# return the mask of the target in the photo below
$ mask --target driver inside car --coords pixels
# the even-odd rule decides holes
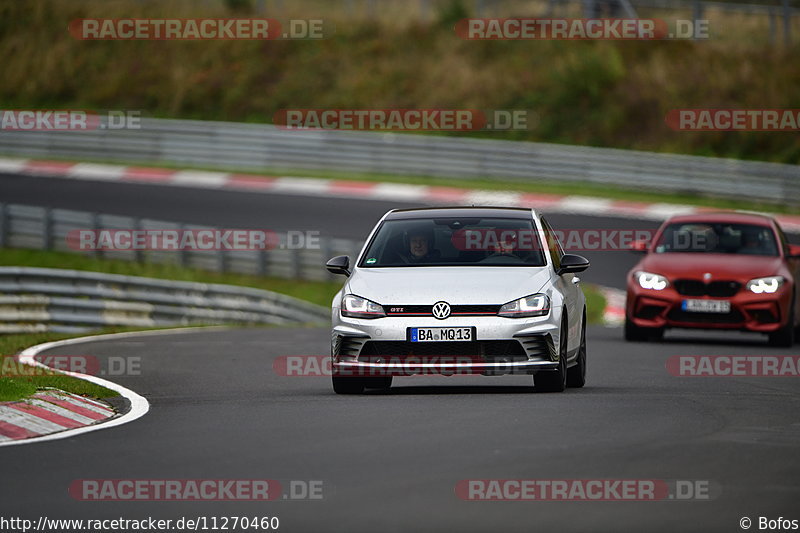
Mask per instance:
[[[404,235],[405,253],[403,257],[408,263],[425,263],[438,261],[441,255],[439,251],[433,248],[434,239],[433,230],[422,226],[412,228],[406,231]]]

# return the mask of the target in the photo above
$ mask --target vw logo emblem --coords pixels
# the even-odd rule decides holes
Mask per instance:
[[[705,273],[703,276],[703,280],[706,282],[710,281],[712,277],[712,274],[710,273]]]
[[[440,319],[445,319],[450,316],[451,310],[450,305],[445,302],[441,301],[434,304],[432,308],[432,314],[435,318]]]

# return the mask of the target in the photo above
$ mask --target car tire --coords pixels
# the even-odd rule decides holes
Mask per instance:
[[[377,377],[370,377],[364,379],[364,387],[368,389],[373,389],[386,390],[391,388],[393,379],[393,376],[381,376]]]
[[[586,357],[587,353],[586,342],[586,324],[585,313],[584,315],[580,347],[578,352],[577,363],[572,367],[567,370],[567,387],[576,388],[580,388],[585,385],[586,377]]]
[[[776,347],[792,347],[794,341],[796,328],[794,322],[795,322],[794,311],[795,302],[793,300],[790,305],[789,316],[786,325],[775,332],[769,334],[769,345]]]
[[[333,375],[332,378],[332,383],[335,393],[350,395],[363,393],[365,386],[365,378],[345,376],[345,377]]]
[[[626,341],[638,341],[659,340],[663,339],[664,333],[664,328],[648,328],[636,326],[635,324],[626,317],[624,325],[624,337]]]
[[[562,322],[561,333],[561,337],[558,360],[559,365],[557,370],[543,371],[536,372],[533,377],[535,390],[542,392],[562,392],[566,389],[567,383],[567,364],[566,360],[567,352],[567,341],[568,329],[566,326],[566,315]]]

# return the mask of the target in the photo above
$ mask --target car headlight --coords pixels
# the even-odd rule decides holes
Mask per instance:
[[[634,273],[634,276],[640,286],[645,289],[656,290],[664,290],[669,284],[667,278],[661,275],[642,271]]]
[[[758,278],[750,280],[746,285],[747,289],[756,294],[760,294],[764,293],[771,294],[776,292],[784,282],[784,278],[781,276],[770,276],[768,277]]]
[[[536,294],[528,296],[503,304],[498,312],[498,316],[513,318],[522,318],[529,317],[544,316],[548,314],[550,309],[550,301],[548,296],[544,294]]]
[[[341,314],[347,317],[373,319],[386,316],[383,307],[375,302],[350,294],[342,297],[341,310]]]

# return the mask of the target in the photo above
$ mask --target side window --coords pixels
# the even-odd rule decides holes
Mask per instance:
[[[783,255],[788,257],[789,251],[789,243],[787,238],[784,232],[781,227],[776,224],[775,226],[777,231],[780,242],[780,245],[783,250]]]
[[[545,231],[545,236],[550,254],[555,270],[560,268],[561,257],[563,256],[563,251],[555,233],[552,229],[547,221],[543,218],[541,218],[542,225]]]

